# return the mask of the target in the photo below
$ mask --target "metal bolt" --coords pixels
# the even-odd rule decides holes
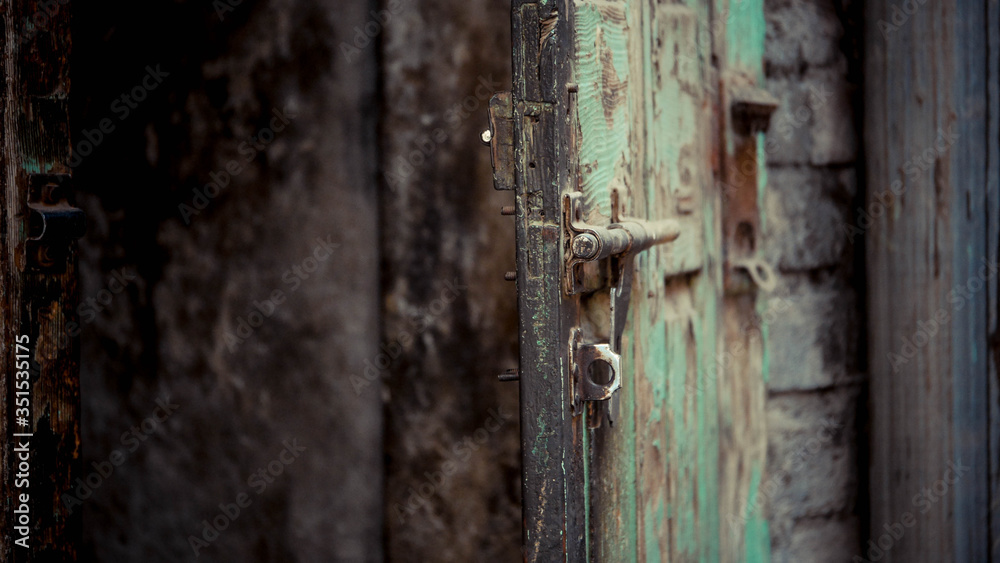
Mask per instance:
[[[596,236],[590,233],[583,233],[574,237],[572,244],[572,248],[574,255],[578,258],[585,260],[589,260],[598,255],[600,247],[600,243]]]
[[[519,380],[519,370],[515,369],[508,369],[505,373],[499,374],[498,377],[499,381],[504,382],[511,382]]]
[[[515,206],[503,206],[501,209],[501,215],[506,216],[511,216],[515,215]]]
[[[509,271],[505,273],[504,278],[507,281],[512,281],[510,282],[516,281],[517,277],[517,275],[516,271]]]
[[[493,138],[493,132],[489,129],[485,129],[481,134],[481,139],[484,144],[490,144]]]

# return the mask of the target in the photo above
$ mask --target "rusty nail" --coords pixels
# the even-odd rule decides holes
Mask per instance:
[[[517,275],[516,271],[509,271],[505,273],[504,278],[507,281],[516,281],[517,277]]]
[[[499,374],[498,377],[499,381],[504,382],[511,382],[519,380],[519,370],[515,369],[508,369],[505,373]]]
[[[503,206],[501,209],[501,215],[506,216],[511,216],[515,215],[515,206]]]

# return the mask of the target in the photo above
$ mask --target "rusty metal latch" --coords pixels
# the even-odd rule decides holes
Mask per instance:
[[[54,274],[64,272],[71,242],[82,237],[86,229],[86,219],[83,211],[70,203],[72,179],[67,175],[36,174],[30,176],[30,181],[27,206],[28,212],[26,224],[25,263],[31,270]]]
[[[656,245],[674,241],[681,236],[680,224],[672,219],[653,221],[621,217],[617,191],[612,191],[612,222],[604,227],[582,223],[582,193],[567,194],[564,198],[563,222],[566,245],[566,256],[564,276],[564,288],[568,296],[584,292],[583,265],[589,262],[609,260],[611,338],[609,343],[583,343],[580,328],[573,328],[570,345],[570,364],[573,378],[576,382],[577,398],[586,401],[601,401],[610,399],[621,387],[621,337],[627,315],[631,291],[632,275],[631,263],[635,255]]]

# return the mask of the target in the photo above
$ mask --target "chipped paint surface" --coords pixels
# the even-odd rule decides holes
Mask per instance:
[[[718,0],[714,7],[705,3],[663,4],[638,1],[568,0],[565,6],[572,27],[571,42],[557,24],[553,30],[571,49],[571,72],[564,87],[571,85],[568,135],[573,141],[569,163],[558,162],[559,173],[570,171],[566,179],[551,178],[545,189],[581,190],[587,221],[603,225],[610,220],[612,192],[618,191],[623,215],[649,219],[674,218],[683,224],[681,241],[651,250],[635,259],[631,304],[621,347],[624,374],[613,427],[604,416],[611,405],[602,403],[581,416],[532,408],[537,418],[526,425],[533,447],[561,453],[565,488],[560,491],[563,507],[574,505],[572,451],[581,452],[585,512],[577,530],[566,514],[565,553],[579,540],[587,561],[736,561],[766,553],[767,522],[753,522],[741,531],[738,556],[723,540],[723,491],[747,496],[750,476],[722,470],[738,458],[722,450],[720,435],[731,433],[739,421],[720,407],[720,397],[736,374],[722,374],[716,357],[726,339],[722,319],[729,309],[723,295],[722,194],[716,182],[729,136],[716,134],[715,127],[725,120],[712,49],[721,46],[724,61],[742,67],[754,62],[759,72],[763,47],[763,8],[760,0]],[[590,338],[607,339],[607,298],[564,299],[557,310],[551,295],[521,296],[538,307],[531,316],[531,337],[544,335],[545,322],[579,323]],[[738,1],[741,14],[754,13],[732,28],[713,24],[711,14]],[[544,253],[529,253],[534,271],[552,273],[551,257],[561,258],[562,247],[549,241]],[[521,19],[539,22],[543,48],[550,28],[521,4]],[[558,341],[532,339],[538,352],[555,357]],[[529,71],[522,92],[546,92]],[[574,445],[552,443],[560,432],[572,432]],[[526,51],[516,55],[516,64],[528,64],[537,54]],[[537,368],[540,377],[567,377],[565,372]],[[766,178],[759,176],[753,185],[755,195],[766,187]],[[529,207],[542,208],[552,202],[528,198]],[[526,531],[535,550],[545,540]],[[565,89],[552,88],[557,107]],[[741,33],[740,46],[734,48],[728,41]],[[749,372],[760,384],[760,371]],[[546,207],[551,219],[559,210]],[[522,146],[521,159],[531,150]]]
[[[610,194],[612,189],[623,184],[630,153],[629,146],[631,122],[626,103],[629,85],[628,33],[625,10],[628,3],[613,4],[606,2],[577,2],[575,16],[576,47],[575,78],[579,86],[578,120],[582,136],[579,149],[580,183],[586,208],[600,214],[606,220],[610,218]]]

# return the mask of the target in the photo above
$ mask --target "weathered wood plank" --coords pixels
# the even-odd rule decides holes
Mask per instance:
[[[62,492],[71,488],[78,467],[80,450],[79,361],[75,307],[77,300],[75,245],[51,272],[40,273],[25,256],[27,232],[29,184],[33,173],[69,174],[65,161],[69,153],[68,114],[70,35],[70,4],[61,4],[54,10],[46,11],[39,1],[31,0],[22,2],[6,2],[3,9],[2,73],[5,86],[0,102],[3,124],[0,145],[2,228],[0,232],[0,285],[3,296],[0,314],[0,350],[3,354],[0,428],[4,437],[0,492],[4,499],[5,530],[0,545],[0,559],[7,561],[74,561],[79,547],[81,512],[73,512],[59,499]],[[31,407],[27,426],[15,424],[15,343],[22,334],[29,338]],[[30,521],[26,543],[15,545],[15,540],[24,537],[15,531],[14,508],[21,506],[21,494],[29,495]],[[15,445],[30,442],[28,486],[15,482]],[[30,438],[13,437],[14,433],[33,434]],[[41,27],[38,14],[45,16]]]
[[[987,118],[996,114],[996,76],[987,45],[997,21],[982,23],[995,8],[980,0],[971,0],[950,4],[926,4],[907,14],[888,4],[867,4],[866,61],[866,131],[869,208],[882,210],[869,229],[867,247],[872,414],[871,535],[867,558],[886,552],[883,561],[986,561],[993,546],[989,536],[988,510],[995,510],[996,497],[991,497],[987,451],[989,419],[989,354],[996,311],[987,309],[997,278],[983,261],[995,254],[996,182],[996,126]],[[885,531],[907,515],[915,520],[902,538],[883,538]],[[944,490],[929,496],[925,492],[936,485]]]
[[[1000,561],[1000,519],[995,515],[1000,514],[1000,290],[1000,284],[995,277],[988,285],[988,327],[989,341],[987,378],[989,410],[988,434],[989,438],[989,499],[988,508],[990,520],[988,557],[992,561]],[[995,264],[1000,260],[1000,158],[989,158],[986,182],[987,189],[985,210],[988,227],[986,249],[988,262]],[[986,71],[988,108],[1000,108],[1000,56],[995,55],[1000,52],[1000,4],[991,1],[987,6],[987,35],[989,57]],[[1000,155],[1000,112],[992,111],[988,113],[986,150],[988,155]]]
[[[764,13],[761,1],[742,2],[724,0],[716,2],[711,25],[715,32],[714,47],[721,64],[717,90],[718,116],[721,125],[716,145],[720,155],[720,167],[716,172],[717,185],[723,186],[721,217],[726,288],[726,296],[721,306],[723,318],[722,339],[717,358],[720,428],[720,515],[723,520],[720,540],[722,561],[768,561],[770,540],[758,489],[765,471],[766,451],[765,405],[767,373],[765,353],[766,327],[759,327],[757,314],[759,289],[748,282],[745,273],[733,268],[737,260],[759,257],[759,229],[764,219],[759,203],[766,188],[762,134],[738,130],[731,111],[736,89],[763,88]],[[731,285],[738,278],[737,288]]]
[[[758,487],[765,473],[767,449],[765,402],[767,377],[766,342],[767,328],[759,323],[759,290],[736,265],[738,260],[753,259],[760,257],[760,229],[764,222],[762,203],[767,183],[762,133],[740,130],[731,111],[737,90],[763,88],[763,63],[765,31],[763,2],[759,0],[722,0],[717,2],[712,22],[717,56],[722,62],[718,79],[718,116],[721,126],[717,146],[720,156],[720,167],[716,174],[723,191],[721,216],[726,292],[722,307],[722,340],[717,359],[720,427],[720,512],[723,522],[720,540],[723,561],[770,561],[770,538]]]
[[[520,358],[521,441],[522,453],[523,544],[525,561],[587,561],[588,550],[584,415],[572,407],[574,395],[567,357],[570,328],[578,323],[579,302],[564,295],[561,278],[562,246],[561,218],[562,194],[571,181],[568,155],[574,150],[570,111],[573,92],[568,88],[573,38],[572,1],[555,2],[513,2],[514,95],[517,267]]]
[[[641,101],[642,77],[634,73],[631,56],[637,36],[630,31],[636,27],[637,2],[603,2],[577,1],[575,5],[575,46],[574,79],[579,84],[578,119],[580,134],[578,164],[581,190],[588,213],[586,220],[594,224],[605,224],[611,220],[612,190],[618,190],[623,197],[629,197],[627,186],[632,185],[636,141],[641,139],[642,125],[634,111],[637,99]],[[592,405],[587,426],[602,425],[586,433],[592,446],[588,452],[589,526],[593,537],[592,556],[594,561],[635,561],[637,545],[635,449],[638,435],[635,400],[637,396],[633,371],[626,369],[617,401],[618,411],[614,426],[610,426],[604,414],[611,404]],[[584,300],[582,320],[586,331],[602,341],[610,341],[610,298],[605,290],[592,298]],[[631,349],[623,348],[623,361],[630,366],[635,360]]]
[[[514,284],[504,281],[504,271],[515,268],[515,225],[511,217],[499,215],[500,207],[514,204],[514,191],[494,191],[489,174],[491,155],[477,140],[485,125],[490,96],[510,85],[510,2],[450,0],[410,0],[383,4],[382,8],[395,7],[382,35],[373,39],[369,53],[380,52],[382,152],[387,181],[379,197],[382,289],[385,305],[381,319],[386,348],[402,347],[383,375],[391,399],[385,411],[387,464],[385,505],[386,559],[392,561],[432,561],[515,560],[521,552],[520,487],[517,384],[497,382],[495,374],[516,366],[517,305]],[[532,69],[513,97],[538,101],[546,81],[538,70],[538,58],[545,48],[538,42],[539,11],[515,6],[513,12],[516,27],[527,17],[534,19],[535,40],[514,51],[516,69]],[[498,411],[509,418],[482,443],[465,444],[495,427],[490,413]],[[557,450],[539,444],[538,457],[548,463]],[[505,170],[505,181],[513,189],[514,170]],[[560,544],[558,534],[543,539]],[[524,117],[518,113],[519,134]]]
[[[613,401],[587,407],[585,478],[589,486],[587,558],[597,561],[738,561],[749,555],[757,560],[767,555],[767,528],[760,518],[742,526],[735,542],[721,541],[720,510],[745,506],[763,467],[763,440],[755,441],[748,452],[720,450],[720,431],[763,435],[762,345],[746,346],[751,367],[737,369],[720,381],[717,358],[721,343],[722,246],[717,151],[747,153],[712,132],[730,125],[712,63],[713,31],[726,32],[709,21],[712,5],[695,1],[685,5],[624,1],[577,0],[569,4],[573,53],[570,101],[570,131],[579,134],[566,166],[569,183],[555,182],[567,191],[582,191],[587,221],[603,225],[612,218],[612,193],[618,193],[623,215],[649,219],[676,218],[683,226],[682,241],[646,252],[635,259],[631,306],[622,342],[623,388]],[[606,289],[579,299],[579,317],[552,315],[555,296],[545,297],[545,286],[518,286],[550,304],[534,303],[534,317],[522,309],[522,344],[555,358],[557,353],[541,345],[539,314],[566,324],[580,323],[588,337],[599,341],[609,338],[609,301]],[[756,60],[750,82],[762,74],[763,12],[758,1],[759,31],[742,40],[754,43],[748,52],[739,50],[737,64]],[[525,368],[533,358],[522,356],[522,404],[539,385],[523,379],[542,370],[542,365]],[[755,299],[742,296],[741,307],[726,312],[741,320],[755,314]],[[532,49],[515,50],[515,65],[530,65]],[[748,183],[755,200],[763,188],[763,176],[754,174]],[[538,487],[525,486],[525,515],[535,519],[529,493]],[[565,472],[567,500],[575,493],[573,476]],[[541,435],[527,430],[536,421],[524,420],[525,439],[540,439]],[[516,84],[515,91],[526,95],[534,89],[528,81]],[[720,393],[734,412],[720,413]],[[748,149],[756,156],[759,138],[751,137]],[[515,13],[515,23],[541,21]],[[537,281],[518,271],[518,283]],[[562,248],[542,247],[560,258]],[[730,388],[716,388],[723,381],[734,381]],[[526,70],[520,75],[533,80],[536,73]],[[723,489],[734,499],[721,503]],[[529,542],[529,551],[536,554],[539,547]],[[559,307],[577,307],[572,299]],[[540,413],[530,402],[522,407]],[[559,395],[554,387],[546,396]]]
[[[639,260],[642,282],[636,289],[634,331],[646,334],[645,345],[637,351],[638,394],[646,398],[637,405],[640,433],[637,461],[639,468],[640,559],[648,561],[715,561],[719,558],[717,401],[714,378],[707,378],[704,368],[714,357],[718,324],[714,272],[700,270],[714,250],[703,247],[706,236],[713,240],[715,192],[711,183],[711,90],[704,87],[710,42],[705,38],[708,6],[692,2],[689,6],[657,4],[648,12],[649,30],[642,56],[646,78],[645,141],[640,199],[643,208],[634,212],[649,219],[670,217],[682,222],[683,235],[676,243],[652,250]]]

